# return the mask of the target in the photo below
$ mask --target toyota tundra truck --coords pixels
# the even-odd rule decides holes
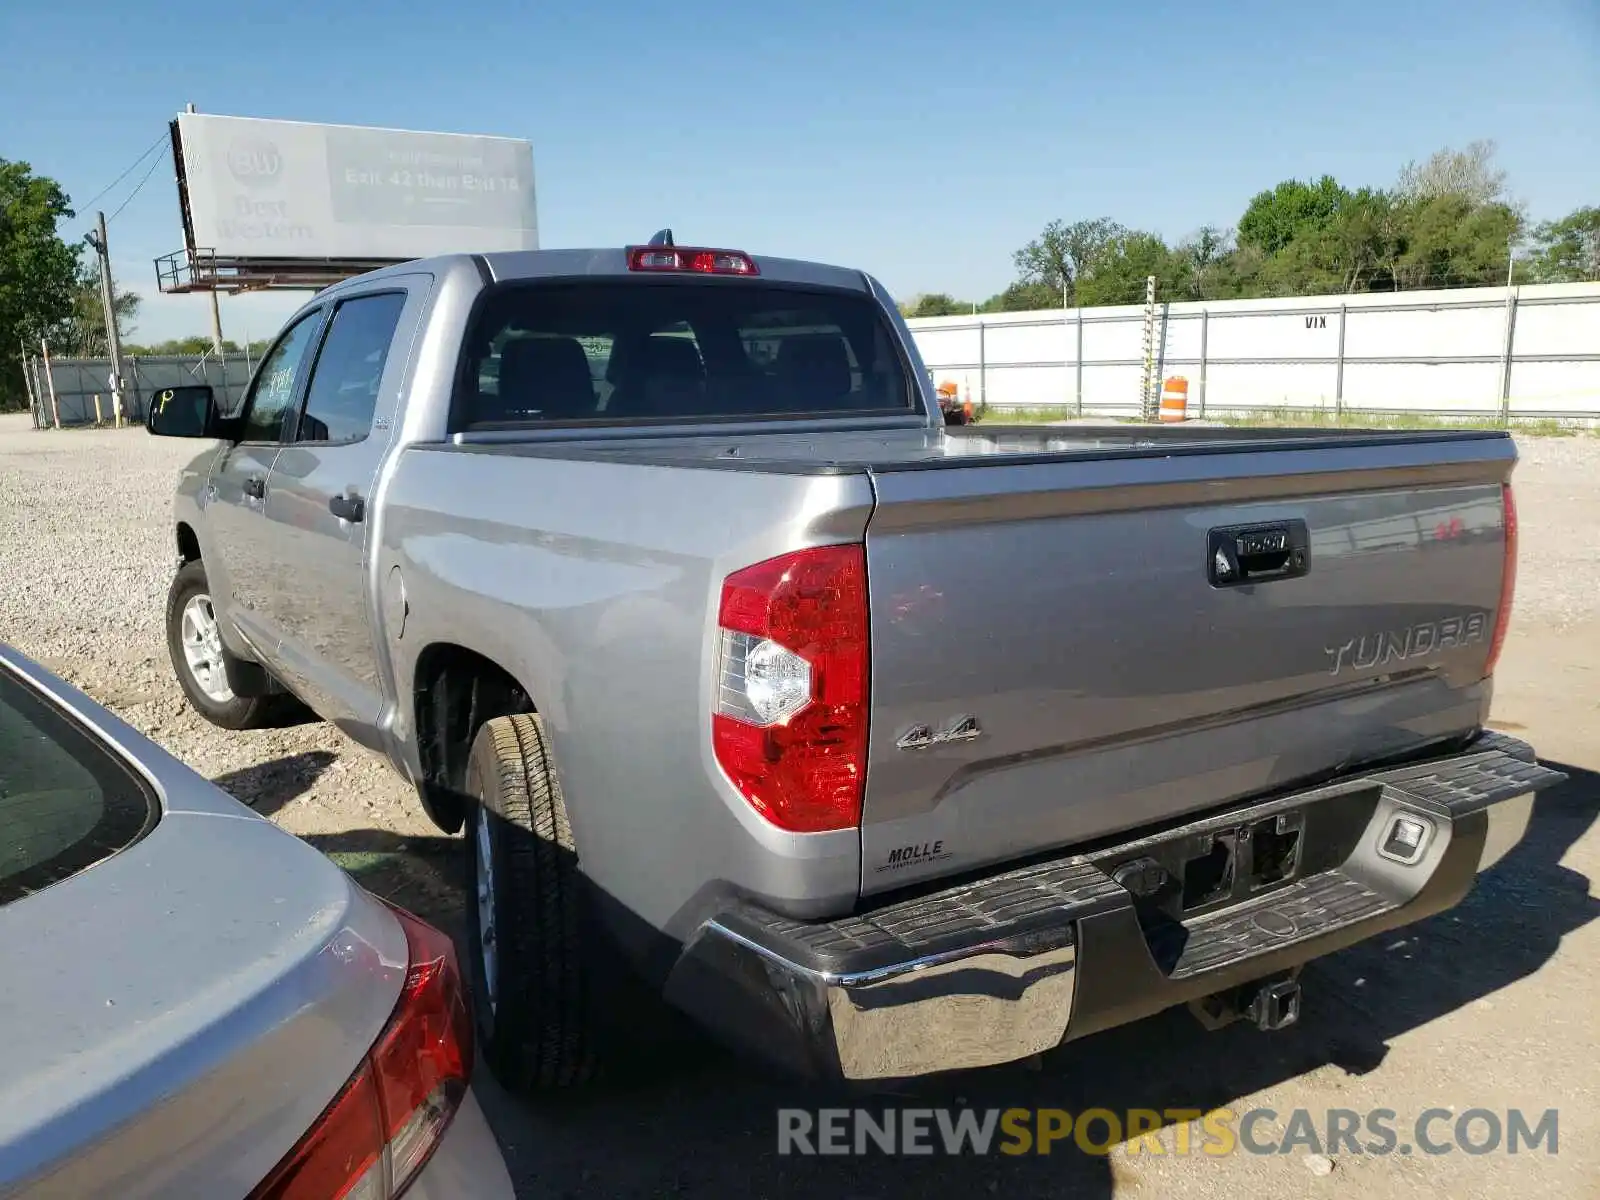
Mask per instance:
[[[1485,728],[1515,577],[1514,443],[1504,432],[1299,430],[1184,426],[947,427],[913,339],[881,283],[857,270],[674,243],[666,231],[641,246],[440,257],[381,269],[318,293],[285,325],[233,412],[204,388],[172,388],[151,407],[150,432],[205,440],[177,486],[167,630],[177,680],[199,714],[230,730],[260,725],[301,704],[390,760],[442,831],[464,830],[467,941],[478,1029],[489,1065],[509,1086],[537,1090],[585,1081],[622,1034],[606,1002],[633,987],[755,1056],[813,1077],[872,1082],[1015,1061],[1181,1003],[1212,1025],[1245,1018],[1268,1030],[1295,1020],[1306,961],[1453,906],[1525,833],[1535,792],[1560,779],[1522,743]]]

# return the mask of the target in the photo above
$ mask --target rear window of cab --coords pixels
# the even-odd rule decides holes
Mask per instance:
[[[500,284],[484,295],[471,323],[457,383],[454,428],[462,429],[546,423],[631,423],[693,419],[722,420],[902,414],[915,409],[915,399],[897,343],[874,299],[866,293],[740,280],[650,279],[609,281],[553,281]]]

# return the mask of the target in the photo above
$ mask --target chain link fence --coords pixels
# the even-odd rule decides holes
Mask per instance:
[[[111,424],[115,418],[111,385],[112,365],[109,357],[63,358],[31,356],[23,362],[35,428],[69,427]],[[166,388],[200,384],[211,385],[223,411],[234,411],[241,402],[255,362],[244,353],[220,358],[216,355],[124,357],[123,419],[130,423],[143,423],[151,397]]]

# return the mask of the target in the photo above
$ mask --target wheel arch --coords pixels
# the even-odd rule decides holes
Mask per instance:
[[[459,643],[443,641],[428,644],[417,656],[410,698],[421,774],[418,791],[428,817],[444,831],[453,833],[462,826],[470,803],[465,794],[466,765],[475,737],[484,724],[497,716],[537,712],[531,689],[511,671],[489,656]]]
[[[186,522],[179,521],[176,527],[176,546],[180,562],[186,563],[202,557],[198,536],[193,527]]]

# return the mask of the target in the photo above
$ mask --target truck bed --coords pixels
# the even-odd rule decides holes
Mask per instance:
[[[1071,461],[1165,459],[1278,450],[1333,449],[1345,450],[1414,445],[1450,445],[1479,442],[1503,445],[1487,454],[1504,453],[1509,434],[1493,430],[1334,430],[1312,427],[1273,427],[1115,424],[971,425],[934,430],[886,420],[881,430],[861,427],[870,423],[856,420],[846,428],[785,432],[769,423],[741,430],[733,426],[715,434],[691,433],[668,426],[622,429],[609,436],[597,436],[593,429],[487,432],[458,435],[455,444],[476,450],[510,454],[780,473],[890,472],[978,467],[999,456],[1012,466]]]

